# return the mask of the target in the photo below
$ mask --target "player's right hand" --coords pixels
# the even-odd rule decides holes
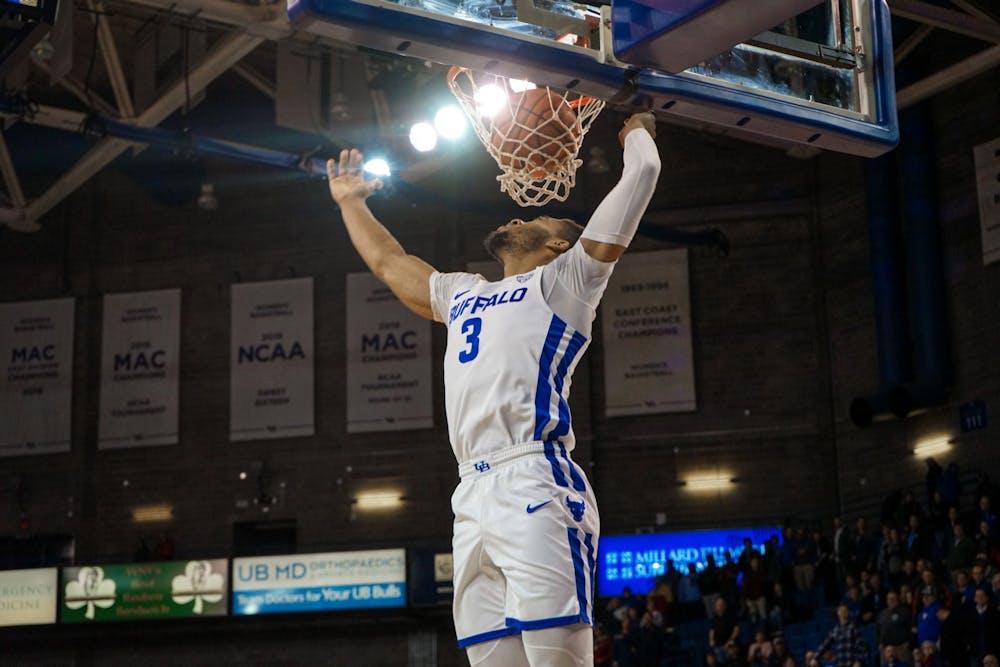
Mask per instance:
[[[625,139],[628,134],[637,129],[644,129],[649,133],[651,137],[655,138],[656,134],[656,125],[655,116],[650,112],[640,112],[632,115],[628,117],[619,133],[619,139],[620,143],[624,148]]]
[[[328,160],[327,165],[328,182],[331,196],[336,203],[340,205],[353,198],[359,198],[363,201],[375,191],[383,186],[382,180],[377,179],[365,180],[363,169],[364,159],[363,155],[358,149],[342,150],[339,161]]]

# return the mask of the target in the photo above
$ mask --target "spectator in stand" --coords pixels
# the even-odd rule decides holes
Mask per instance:
[[[930,540],[922,523],[920,516],[912,513],[908,519],[908,529],[905,541],[905,557],[915,561],[919,559],[925,559],[931,557]]]
[[[765,544],[764,552],[762,562],[762,568],[766,577],[769,582],[775,582],[782,581],[783,577],[783,571],[780,552],[780,545],[778,535],[773,535]]]
[[[939,491],[935,491],[931,500],[928,510],[927,524],[932,534],[933,548],[933,554],[935,558],[940,558],[947,554],[952,532],[949,524],[948,507],[944,504]]]
[[[603,627],[597,626],[595,629],[594,654],[594,667],[612,667],[614,656],[614,642],[611,636],[607,633]]]
[[[991,533],[995,533],[997,528],[997,517],[992,508],[992,499],[989,495],[984,495],[979,498],[979,514],[977,524],[980,522],[986,522]]]
[[[774,650],[773,644],[767,640],[765,632],[761,631],[756,631],[754,642],[748,647],[747,656],[747,661],[752,665],[768,665]]]
[[[909,643],[912,630],[912,616],[909,609],[900,604],[899,593],[890,590],[886,595],[887,607],[879,613],[876,623],[876,638],[880,651],[886,647],[895,647],[898,658],[909,663],[913,659]]]
[[[773,639],[772,644],[773,649],[770,657],[766,663],[766,667],[784,667],[785,661],[791,659],[794,663],[794,659],[788,652],[786,641],[783,636],[778,636]]]
[[[937,611],[940,606],[935,590],[932,586],[927,586],[921,592],[923,606],[917,617],[916,633],[918,645],[922,647],[925,642],[937,643],[940,630],[940,622],[937,616]]]
[[[748,667],[740,646],[736,641],[729,641],[725,648],[727,659],[727,667]]]
[[[794,578],[796,590],[800,592],[812,591],[815,581],[815,566],[816,560],[815,543],[807,538],[804,528],[796,529],[794,544],[796,549],[794,559]]]
[[[798,539],[796,536],[796,531],[790,526],[783,527],[783,541],[780,547],[780,552],[781,566],[784,573],[789,573],[794,571],[796,560],[796,553],[798,546]]]
[[[925,481],[925,488],[928,505],[930,505],[934,494],[938,492],[940,488],[940,481],[943,474],[943,469],[932,456],[924,460],[927,470]]]
[[[868,533],[866,518],[862,517],[857,519],[853,538],[855,551],[853,559],[855,568],[859,571],[869,571],[874,568],[877,558],[877,546],[876,541],[873,536]]]
[[[973,658],[977,661],[982,660],[986,655],[1000,653],[1000,612],[991,606],[986,591],[978,588],[975,593],[975,608],[971,614],[967,624],[969,628],[969,643]]]
[[[966,536],[962,523],[957,523],[952,526],[953,536],[947,555],[945,562],[947,569],[952,572],[962,569],[967,568],[971,566],[976,554],[975,549],[975,545],[971,539]]]
[[[938,609],[937,615],[941,624],[938,642],[939,652],[944,667],[968,667],[970,658],[966,636],[966,629],[963,625],[962,612],[953,613],[948,607],[943,606]]]
[[[638,656],[638,652],[639,634],[633,618],[627,613],[622,621],[620,631],[614,635],[614,654],[616,667],[639,667]]]
[[[837,578],[836,565],[833,554],[833,547],[827,538],[819,531],[813,531],[813,540],[815,559],[816,584],[824,593],[826,600],[838,600],[840,593]]]
[[[976,589],[980,589],[987,593],[988,596],[992,594],[992,587],[986,577],[986,564],[981,561],[976,561],[971,569],[971,583]]]
[[[921,644],[920,650],[916,652],[918,664],[922,667],[941,667],[941,658],[937,650],[937,646],[934,642],[926,641]]]
[[[995,573],[991,579],[991,585],[990,590],[994,608],[1000,610],[1000,573]]]
[[[767,602],[768,582],[762,569],[760,557],[756,556],[751,558],[748,571],[744,573],[741,589],[743,603],[757,622],[765,622],[768,617]]]
[[[902,661],[896,646],[889,645],[881,649],[882,661],[882,667],[903,667],[908,664]]]
[[[866,585],[862,587],[861,608],[861,623],[866,624],[871,623],[875,621],[878,614],[885,606],[885,592],[882,586],[880,576],[876,573],[872,573],[869,577]]]
[[[966,570],[960,570],[954,573],[955,581],[955,592],[952,599],[955,603],[965,609],[971,610],[974,606],[974,595],[976,588],[972,583]]]
[[[738,565],[733,559],[732,553],[728,549],[725,553],[725,562],[721,568],[721,590],[720,595],[726,599],[730,606],[735,606],[739,605],[739,601],[737,585],[740,573]]]
[[[998,554],[998,545],[994,534],[991,530],[988,522],[981,520],[978,524],[978,531],[972,538],[974,543],[977,556],[982,557],[995,566],[1000,562],[1000,554]]]
[[[737,566],[740,573],[743,574],[747,573],[750,569],[750,563],[753,558],[760,558],[760,554],[753,546],[751,538],[743,538],[743,549],[737,562]]]
[[[705,617],[710,618],[714,612],[715,606],[715,602],[721,594],[722,586],[722,571],[717,565],[715,558],[713,554],[707,554],[706,559],[706,566],[699,575],[698,580],[698,587],[702,598],[705,611]]]
[[[637,646],[637,662],[640,667],[653,666],[659,665],[662,653],[662,630],[656,626],[652,613],[646,612],[640,619]]]
[[[852,624],[861,625],[861,596],[859,586],[851,584],[841,601],[841,605],[846,606],[849,611],[849,620]]]
[[[983,658],[982,667],[1000,667],[1000,663],[996,654],[988,654]]]
[[[837,609],[838,624],[833,628],[815,652],[809,652],[806,656],[807,664],[815,660],[830,648],[834,654],[834,664],[838,667],[862,667],[867,659],[867,647],[858,628],[849,622],[849,609],[844,605],[840,605]]]
[[[833,558],[836,568],[838,581],[843,581],[847,575],[854,572],[854,566],[855,546],[853,536],[842,518],[838,516],[833,519],[834,534],[833,539]]]
[[[688,566],[688,574],[681,578],[678,585],[678,600],[680,607],[679,615],[681,622],[704,618],[704,609],[698,585],[699,578],[695,564],[691,562]]]
[[[771,606],[768,615],[768,626],[772,632],[780,632],[790,620],[790,615],[792,607],[791,601],[787,596],[785,592],[784,586],[779,580],[773,583],[771,598]]]
[[[901,583],[901,576],[903,565],[903,543],[898,529],[894,527],[887,527],[887,537],[883,540],[880,551],[880,570],[892,587],[898,587]]]
[[[739,627],[736,619],[730,612],[725,598],[721,597],[716,600],[715,611],[710,623],[708,641],[709,649],[715,653],[720,664],[726,664],[728,660],[726,645],[737,640],[739,633]]]
[[[915,515],[919,517],[923,516],[923,509],[919,502],[914,497],[912,492],[908,491],[903,495],[903,499],[898,508],[896,515],[895,523],[900,526],[907,526],[909,521],[910,516]]]

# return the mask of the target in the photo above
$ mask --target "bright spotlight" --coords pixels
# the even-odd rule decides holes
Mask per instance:
[[[439,134],[447,139],[456,139],[460,137],[464,134],[466,127],[466,119],[464,113],[456,106],[450,105],[440,109],[436,114],[434,120],[434,124],[435,128]]]
[[[434,149],[437,143],[437,133],[434,128],[430,123],[422,121],[414,124],[410,129],[409,138],[414,149],[420,152],[427,152]]]
[[[526,90],[535,89],[537,88],[536,84],[526,80],[514,79],[509,79],[508,84],[513,92],[523,92]]]
[[[367,161],[364,165],[364,170],[372,175],[380,177],[388,177],[391,175],[391,171],[387,161],[381,158],[374,158]]]
[[[497,114],[507,102],[507,95],[501,87],[495,84],[487,84],[476,90],[474,98],[479,114],[486,117],[491,118]]]

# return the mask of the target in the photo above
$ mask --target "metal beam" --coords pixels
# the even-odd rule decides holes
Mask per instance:
[[[912,33],[895,49],[893,57],[894,61],[894,65],[898,65],[905,58],[936,29],[934,27],[926,24],[922,24]]]
[[[276,99],[276,85],[248,65],[240,63],[234,66],[233,71],[261,93],[273,100]]]
[[[16,208],[23,209],[26,203],[20,183],[2,131],[0,131],[0,167],[6,188],[12,203]]]
[[[987,21],[996,22],[997,18],[986,11],[980,8],[967,0],[952,0],[952,3],[967,13]]]
[[[939,7],[920,0],[890,0],[890,10],[893,15],[923,23],[975,38],[989,43],[1000,43],[1000,25],[992,22],[988,23],[964,13]]]
[[[27,206],[26,215],[28,222],[36,221],[108,164],[132,144],[128,142],[114,139],[103,139],[64,174],[40,197]],[[188,86],[192,94],[200,91],[262,42],[263,38],[240,33],[223,37],[212,49],[201,63],[191,70],[188,77]],[[134,121],[135,125],[146,127],[156,126],[182,105],[186,99],[185,84],[183,80],[175,83]],[[12,227],[13,214],[9,211],[0,212],[0,219]]]
[[[106,12],[102,0],[89,0],[89,5],[93,13],[93,17],[97,24],[98,39],[108,75],[121,117],[130,119],[135,116],[135,111],[112,31],[106,16]]]
[[[256,5],[226,0],[131,0],[124,4],[146,6],[166,12],[214,22],[241,28],[248,34],[275,40],[288,38],[293,32],[287,18],[285,3],[271,3]]]
[[[989,48],[965,60],[959,62],[897,92],[897,107],[901,110],[906,108],[980,74],[994,67],[1000,66],[1000,45]]]
[[[86,105],[103,114],[111,116],[118,116],[118,110],[93,90],[88,90],[72,75],[68,74],[58,79],[58,84]],[[51,78],[51,69],[48,64],[33,55],[32,62],[38,69]]]

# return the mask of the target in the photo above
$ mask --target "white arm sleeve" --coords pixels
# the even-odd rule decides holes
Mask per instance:
[[[645,130],[638,129],[630,132],[626,137],[624,147],[624,165],[621,179],[596,209],[582,234],[582,238],[628,247],[636,231],[641,218],[652,196],[660,170],[660,160],[654,140]]]

